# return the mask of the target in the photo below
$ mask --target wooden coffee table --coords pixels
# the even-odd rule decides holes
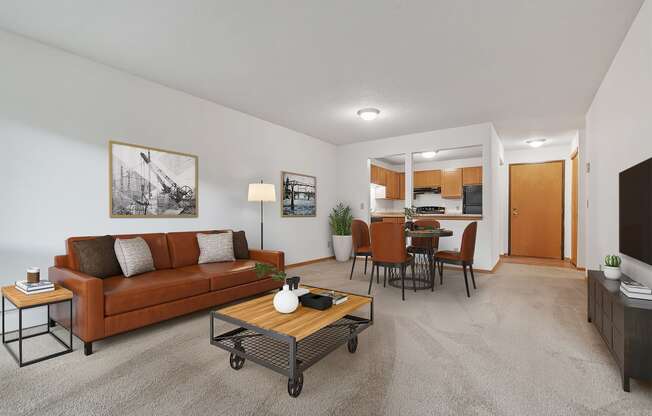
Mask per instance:
[[[6,348],[19,365],[19,367],[22,367],[72,352],[73,348],[72,332],[73,312],[72,299],[73,301],[73,293],[69,290],[55,283],[55,290],[47,292],[28,295],[20,291],[14,286],[6,286],[1,288],[2,296],[2,341]],[[27,361],[23,361],[23,340],[42,335],[50,335],[64,347],[64,350],[48,355]],[[52,323],[50,319],[50,305],[65,302],[69,302],[70,318],[69,338],[67,343],[56,334],[50,330]],[[24,336],[23,333],[23,311],[28,309],[47,306],[47,329],[48,330]],[[19,323],[18,330],[18,337],[10,340],[6,340],[5,325],[5,299],[12,303],[18,310]],[[18,355],[7,345],[14,342],[18,342]]]
[[[340,346],[346,344],[350,353],[356,353],[358,342],[358,334],[373,324],[373,298],[340,291],[335,292],[347,294],[349,300],[322,311],[301,306],[292,314],[282,314],[276,311],[273,306],[274,293],[263,296],[211,312],[210,323],[210,340],[211,344],[230,352],[230,366],[236,370],[241,369],[247,359],[257,363],[288,377],[288,392],[291,397],[298,397],[303,387],[303,372],[321,359]],[[219,335],[215,335],[214,324],[216,319],[224,321],[237,326],[237,328]],[[350,314],[369,304],[369,318],[363,318]],[[303,285],[312,292],[330,290]]]

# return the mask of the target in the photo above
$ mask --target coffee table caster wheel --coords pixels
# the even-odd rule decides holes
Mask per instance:
[[[299,374],[299,376],[295,379],[290,378],[288,381],[288,392],[291,397],[295,398],[299,396],[302,390],[303,384],[303,374]]]
[[[357,349],[358,343],[358,338],[359,337],[355,336],[347,342],[347,348],[350,353],[355,353]]]
[[[236,370],[240,370],[244,366],[245,362],[245,358],[239,356],[234,353],[230,353],[230,365],[232,369]]]

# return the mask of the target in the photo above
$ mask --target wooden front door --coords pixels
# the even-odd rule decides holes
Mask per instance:
[[[554,161],[552,162],[525,164],[510,164],[510,234],[509,243],[510,255],[549,258],[563,259],[563,224],[564,202],[564,161]]]
[[[578,194],[579,178],[578,155],[576,151],[574,155],[571,159],[572,173],[572,188],[571,193],[572,197],[571,208],[571,263],[575,266],[577,266],[578,240],[578,213],[579,207]]]

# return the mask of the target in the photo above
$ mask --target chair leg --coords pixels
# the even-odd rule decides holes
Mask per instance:
[[[429,272],[431,280],[431,292],[434,292],[436,273],[437,264],[434,260],[434,255],[430,256],[430,254],[428,259],[429,263]]]
[[[387,267],[384,267],[384,278],[383,287],[386,287],[387,277]]]
[[[366,276],[367,268],[368,256],[365,255],[365,260],[364,273]]]
[[[415,271],[414,262],[411,262],[410,264],[411,268],[412,278],[414,292],[416,293],[417,290],[416,285]]]
[[[440,261],[438,266],[440,278],[440,285],[444,284],[443,283],[443,271],[444,265],[443,261]]]
[[[377,284],[379,284],[380,269],[378,268],[377,272],[376,277]]]
[[[350,276],[350,280],[352,280],[352,278],[356,261],[357,257],[358,256],[354,255],[353,258],[352,266]]]
[[[468,281],[467,274],[466,265],[463,264],[463,268],[465,284],[466,288],[467,297],[471,298],[470,297],[470,295]]]
[[[402,299],[404,302],[405,298],[405,287],[404,283],[405,277],[405,266],[401,264],[400,269],[401,282],[402,294]]]
[[[368,291],[368,294],[370,294],[371,289],[373,281],[374,270],[374,266],[375,266],[372,261],[372,267],[370,279]]]
[[[474,276],[473,268],[471,264],[469,264],[469,266],[472,282],[474,290],[475,289],[477,289],[475,281]]]

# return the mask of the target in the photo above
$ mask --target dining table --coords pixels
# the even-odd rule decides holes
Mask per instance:
[[[415,247],[409,252],[415,257],[414,280],[410,278],[405,278],[405,290],[422,290],[429,289],[434,290],[435,284],[435,277],[436,271],[434,257],[435,259],[436,249],[432,243],[433,238],[452,237],[454,231],[443,228],[416,227],[415,229],[406,228],[405,233],[406,240],[409,238],[422,238],[431,243],[419,247]],[[388,284],[393,287],[401,288],[401,279],[399,275],[390,271],[388,278]]]

